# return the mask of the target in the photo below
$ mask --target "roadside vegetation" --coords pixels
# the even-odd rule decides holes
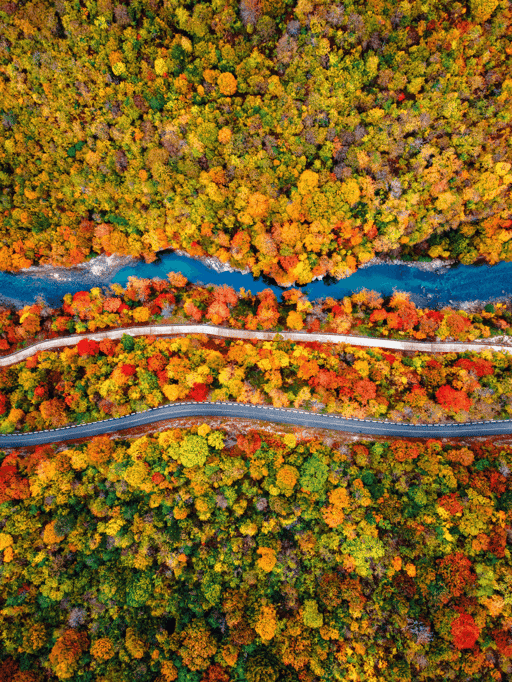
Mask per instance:
[[[0,368],[0,433],[37,431],[77,423],[86,423],[142,411],[165,404],[183,401],[236,401],[255,405],[268,404],[280,408],[291,407],[336,414],[346,417],[386,419],[415,423],[458,422],[498,418],[507,420],[512,413],[512,354],[487,350],[458,353],[435,353],[388,351],[377,347],[363,348],[344,343],[297,342],[276,338],[271,341],[213,338],[203,334],[191,334],[170,338],[151,336],[133,336],[124,333],[120,340],[105,338],[98,342],[87,338],[63,349],[38,351],[23,361]]]

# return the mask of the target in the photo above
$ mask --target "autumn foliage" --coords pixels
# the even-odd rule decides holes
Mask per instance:
[[[93,11],[70,6],[64,24],[46,3],[2,3],[3,63],[10,75],[2,89],[3,163],[1,172],[6,194],[2,212],[4,242],[0,250],[0,270],[16,271],[39,263],[73,267],[100,253],[142,258],[150,264],[163,249],[179,249],[267,277],[284,286],[309,284],[315,277],[345,278],[374,257],[391,253],[413,260],[439,258],[468,263],[511,260],[510,193],[512,158],[506,139],[510,104],[508,5],[494,0],[475,0],[462,8],[426,0],[421,11],[385,0],[374,7],[357,1],[350,12],[338,3],[243,0],[218,6],[207,3],[166,3],[156,21],[152,2],[139,2],[135,13],[122,3],[102,3]],[[88,316],[116,313],[122,308],[112,295],[102,310],[98,302],[82,294],[67,303],[67,315],[82,311]],[[414,310],[390,311],[389,329],[406,329],[414,323]],[[448,322],[453,337],[463,333],[468,321],[456,314]],[[30,314],[18,333],[35,333],[38,314]],[[213,321],[226,315],[221,301],[205,312]],[[34,83],[43,84],[34,99]]]
[[[62,308],[55,310],[47,309],[43,305],[26,306],[21,310],[0,308],[0,322],[4,328],[0,332],[0,351],[11,352],[35,341],[91,331],[149,324],[196,323],[218,325],[230,328],[254,330],[302,330],[310,333],[323,332],[359,336],[371,335],[398,338],[470,341],[512,331],[512,315],[503,304],[497,304],[493,312],[484,310],[470,314],[460,310],[456,314],[468,322],[458,332],[447,322],[456,312],[449,308],[439,311],[417,308],[406,293],[398,292],[385,300],[374,291],[364,290],[338,300],[329,297],[312,303],[299,289],[284,290],[279,301],[271,289],[266,289],[256,295],[245,292],[242,296],[229,287],[193,285],[180,273],[169,272],[168,281],[130,278],[126,289],[114,283],[111,292],[102,293],[98,287],[88,292],[78,292],[80,296],[65,294]],[[460,358],[459,365],[479,378],[490,374],[488,360]],[[105,354],[112,354],[111,340],[104,339],[99,343]],[[84,354],[93,354],[96,342],[92,342],[90,353],[85,339],[79,349]],[[31,316],[38,317],[37,324],[27,327],[24,322]],[[77,301],[89,301],[94,305],[76,305]]]
[[[80,356],[89,356],[96,355],[99,349],[99,345],[96,341],[87,339],[82,339],[77,345],[77,351]]]
[[[463,410],[469,410],[472,404],[472,401],[464,391],[458,391],[446,384],[445,384],[439,388],[436,393],[436,399],[443,408],[456,411]]]
[[[358,678],[367,677],[369,648],[387,664],[385,678],[438,680],[440,668],[449,677],[492,673],[492,679],[504,679],[512,659],[509,604],[510,554],[506,537],[511,528],[510,507],[511,447],[482,440],[463,448],[433,439],[346,443],[254,429],[234,433],[204,423],[118,441],[107,434],[62,449],[53,444],[0,455],[0,554],[3,572],[10,571],[0,599],[5,621],[0,631],[0,676],[20,682],[42,682],[40,671],[47,668],[56,679],[72,680],[80,673],[101,669],[107,679],[124,665],[131,670],[146,667],[165,681],[193,675],[200,682],[229,682],[243,664],[248,682],[277,678],[313,681],[319,665],[341,677],[348,664]],[[102,618],[102,600],[114,603],[109,619]],[[435,475],[453,490],[444,494],[445,484],[431,485]],[[206,614],[197,611],[198,602],[211,605]],[[79,582],[72,570],[78,563],[82,568]],[[229,569],[234,556],[241,571]],[[317,576],[312,593],[308,576]],[[67,596],[72,589],[77,598],[71,603]],[[329,557],[337,552],[336,567]]]
[[[77,667],[78,661],[83,651],[88,649],[89,643],[89,639],[84,632],[79,633],[69,628],[58,638],[49,655],[49,661],[53,670],[59,679],[69,679],[73,677]]]
[[[438,354],[387,352],[377,348],[362,348],[345,343],[328,344],[279,340],[267,341],[210,338],[205,335],[189,335],[172,339],[125,335],[119,340],[103,339],[100,343],[84,338],[60,351],[39,351],[22,362],[0,370],[0,429],[7,434],[20,429],[33,431],[120,416],[172,402],[189,401],[236,402],[308,409],[351,417],[434,423],[442,421],[473,421],[507,417],[511,412],[507,391],[498,387],[508,385],[512,366],[510,356],[504,353]],[[288,302],[294,299],[300,308],[308,302],[288,291]]]
[[[480,630],[476,624],[472,616],[463,612],[452,622],[451,630],[454,640],[454,644],[457,649],[471,649],[475,644],[480,634]]]

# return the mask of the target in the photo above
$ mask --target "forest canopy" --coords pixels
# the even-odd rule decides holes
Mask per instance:
[[[215,0],[211,3],[136,1],[116,4],[110,0],[75,2],[37,0],[23,3],[0,2],[0,270],[16,271],[34,264],[75,265],[100,253],[143,256],[148,263],[163,249],[182,249],[194,256],[213,256],[232,266],[268,276],[280,284],[305,284],[320,276],[345,277],[378,254],[453,258],[467,264],[511,260],[510,192],[512,155],[509,142],[512,52],[510,33],[511,8],[508,0],[472,0],[467,2],[352,0],[342,3],[307,0]]]
[[[466,446],[433,440],[411,440],[343,442],[254,430],[237,434],[203,424],[189,428],[176,428],[128,440],[97,436],[85,443],[37,446],[25,454],[0,452],[0,575],[6,584],[0,595],[0,679],[21,682],[64,680],[167,682],[277,682],[374,681],[505,680],[512,670],[511,478],[512,455],[510,446],[485,441]]]

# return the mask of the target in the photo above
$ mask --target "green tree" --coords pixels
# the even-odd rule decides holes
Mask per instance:
[[[310,492],[320,492],[324,487],[328,477],[329,469],[325,463],[315,455],[313,455],[301,467],[300,483],[303,488]]]
[[[126,603],[129,606],[133,608],[139,608],[145,605],[148,600],[151,596],[153,591],[153,586],[151,577],[149,573],[141,573],[133,577],[130,582],[127,590]]]
[[[133,337],[127,334],[123,334],[122,338],[121,339],[121,343],[125,351],[130,352],[134,350],[135,346],[135,341]]]

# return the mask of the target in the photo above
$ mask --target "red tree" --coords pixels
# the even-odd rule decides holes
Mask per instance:
[[[471,322],[469,319],[458,313],[454,312],[446,316],[445,322],[452,336],[456,338],[461,338],[461,341],[465,336],[466,332],[471,328]]]
[[[482,358],[478,358],[473,360],[466,358],[461,358],[454,363],[454,367],[461,367],[469,371],[473,370],[479,378],[488,375],[492,375],[494,372],[494,370],[491,362]]]
[[[153,302],[153,306],[157,306],[162,309],[166,304],[172,306],[175,302],[175,296],[171,293],[160,293]]]
[[[369,321],[372,323],[377,322],[383,320],[385,320],[388,314],[386,310],[382,308],[373,311],[370,316]]]
[[[339,384],[338,375],[332,370],[323,368],[318,370],[314,376],[310,378],[308,382],[310,386],[317,388],[317,387],[321,386],[327,389],[337,388]]]
[[[429,319],[433,320],[440,323],[443,319],[444,317],[443,313],[442,313],[438,311],[428,311],[425,316]]]
[[[158,379],[158,381],[161,388],[164,384],[166,384],[168,379],[167,372],[163,370],[156,372]]]
[[[439,388],[436,393],[436,397],[437,401],[443,408],[457,411],[464,410],[469,410],[473,401],[464,391],[457,391],[447,384],[445,384]]]
[[[450,514],[454,515],[463,511],[463,507],[460,502],[457,493],[452,493],[449,495],[445,495],[441,497],[437,500],[437,504],[447,510]]]
[[[5,680],[14,680],[18,672],[19,674],[19,666],[17,662],[10,656],[4,660],[0,662],[0,679]]]
[[[201,682],[229,682],[230,676],[220,665],[216,664],[212,664],[204,673]]]
[[[91,301],[90,292],[84,291],[74,293],[71,304],[63,304],[63,312],[70,315],[79,315],[81,319],[93,319],[103,308],[103,303],[92,299]]]
[[[125,364],[121,365],[120,370],[125,376],[131,376],[135,374],[136,372],[136,366],[132,364]]]
[[[195,383],[193,387],[187,396],[187,400],[193,400],[199,402],[205,401],[208,395],[209,389],[209,385],[202,383]]]
[[[504,558],[505,554],[505,550],[507,541],[507,533],[506,529],[498,526],[494,526],[489,534],[490,540],[488,550],[493,553],[496,557],[500,558]]]
[[[360,400],[363,405],[367,404],[368,400],[375,398],[376,394],[376,387],[375,383],[368,379],[361,379],[363,380],[356,381],[354,385],[354,395]]]
[[[357,373],[353,368],[348,366],[338,373],[339,394],[339,398],[347,397],[349,398],[353,397],[354,393],[355,383],[359,375]]]
[[[249,456],[253,455],[260,447],[262,442],[258,432],[251,430],[246,435],[242,434],[237,436],[237,444],[239,448]]]
[[[290,256],[279,256],[279,260],[284,270],[287,272],[291,270],[299,263],[299,258],[295,255]]]
[[[18,473],[14,465],[5,465],[5,462],[4,465],[0,467],[0,505],[9,500],[19,500],[29,498],[31,493],[30,490],[29,480],[26,478],[22,478]]]
[[[118,312],[119,308],[122,303],[121,299],[116,297],[108,297],[103,302],[103,307],[104,311],[109,312]]]
[[[475,644],[480,634],[480,630],[476,624],[472,616],[463,612],[452,622],[451,631],[454,638],[454,644],[457,649],[472,648]]]
[[[404,400],[413,406],[420,406],[424,402],[427,397],[427,392],[425,388],[417,384],[413,385],[409,393],[409,394],[404,397]]]
[[[491,491],[497,494],[498,498],[506,490],[507,484],[507,479],[500,473],[496,471],[492,471],[490,475],[490,479],[489,483]]]
[[[445,597],[446,602],[451,597],[460,597],[467,588],[476,581],[476,575],[472,570],[472,562],[461,552],[457,552],[446,555],[444,558],[438,560],[439,572],[443,579],[445,585],[450,594],[450,597]]]
[[[492,634],[498,650],[500,654],[506,657],[512,658],[512,637],[507,630],[494,630]]]
[[[84,339],[80,340],[77,346],[77,351],[80,356],[89,355],[94,355],[98,353],[99,348],[99,344],[94,340],[84,338]]]
[[[116,352],[117,344],[113,339],[105,338],[100,341],[99,346],[99,350],[107,356],[113,356]]]
[[[402,328],[406,330],[411,330],[415,327],[419,320],[417,312],[413,302],[405,305],[400,306],[399,310],[400,318],[402,322]]]
[[[39,409],[43,417],[47,420],[51,422],[53,426],[58,427],[64,425],[68,419],[66,413],[66,405],[64,401],[54,397],[53,399],[47,400],[41,403]]]
[[[38,358],[41,351],[37,351],[33,356],[31,356],[26,360],[25,365],[26,368],[31,369],[37,367],[38,363]]]
[[[35,388],[34,393],[34,397],[40,399],[44,398],[47,394],[47,386],[45,385],[39,385]]]
[[[22,464],[27,475],[33,474],[42,461],[50,460],[54,453],[53,445],[47,444],[45,445],[37,446],[34,452],[28,455],[23,460]]]
[[[403,325],[403,321],[402,320],[397,312],[390,312],[387,316],[386,321],[389,328],[396,329],[402,329]]]
[[[420,449],[417,443],[413,443],[408,441],[402,440],[394,440],[390,447],[390,448],[393,453],[396,460],[400,462],[416,459],[420,454]]]
[[[167,361],[164,355],[158,352],[148,358],[148,367],[151,371],[156,372],[165,369],[166,365],[167,365]]]

